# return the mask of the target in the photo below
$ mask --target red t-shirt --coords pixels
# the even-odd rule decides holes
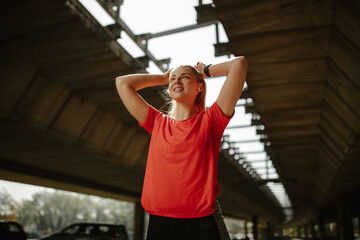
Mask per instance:
[[[219,191],[217,180],[217,160],[222,136],[225,129],[231,118],[224,115],[216,102],[209,109],[182,121],[178,121],[163,114],[159,111],[150,106],[148,115],[144,124],[138,124],[152,134],[149,150],[144,182],[141,201],[144,208],[149,214],[167,217],[180,218],[194,218],[207,216],[213,213],[215,205],[215,199]]]

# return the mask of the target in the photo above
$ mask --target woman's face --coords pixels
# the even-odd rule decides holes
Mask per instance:
[[[180,101],[181,102],[186,101],[190,101],[194,102],[197,95],[202,89],[202,84],[198,82],[198,81],[195,75],[191,69],[184,67],[177,67],[170,72],[169,81],[169,91],[170,97],[176,101]]]

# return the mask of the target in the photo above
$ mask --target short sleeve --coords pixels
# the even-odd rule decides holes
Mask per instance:
[[[211,119],[212,118],[215,125],[217,127],[224,130],[227,126],[231,119],[234,115],[235,113],[235,109],[232,115],[228,117],[225,115],[223,113],[217,103],[218,102],[214,102],[214,104],[207,110],[210,115]]]
[[[146,130],[151,134],[154,126],[155,120],[156,118],[162,115],[162,113],[151,106],[149,104],[149,112],[147,117],[144,123],[143,124],[139,123],[139,126],[143,127]]]

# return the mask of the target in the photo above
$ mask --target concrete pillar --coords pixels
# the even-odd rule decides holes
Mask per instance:
[[[296,237],[301,237],[301,227],[299,226],[296,227],[296,233],[297,231]]]
[[[134,229],[134,240],[143,240],[144,238],[144,226],[145,212],[142,206],[140,201],[139,201],[135,203],[135,210]]]
[[[254,240],[258,240],[258,228],[257,224],[258,222],[258,218],[257,216],[253,216],[252,218],[253,226],[253,236]]]
[[[308,229],[308,225],[306,225],[308,224],[304,225],[305,234],[305,238],[308,239],[309,237]]]
[[[325,239],[325,223],[323,214],[319,214],[318,218],[319,234],[319,239],[321,240]]]
[[[271,239],[273,237],[273,233],[271,223],[270,221],[267,221],[266,232],[266,238],[264,239]]]
[[[317,239],[317,235],[315,231],[315,223],[313,222],[310,223],[311,231],[311,235],[313,240]]]
[[[351,210],[351,204],[347,204],[346,200],[341,199],[337,199],[336,203],[337,209],[337,220],[338,228],[337,226],[339,238],[342,240],[354,240],[354,233],[352,221]]]

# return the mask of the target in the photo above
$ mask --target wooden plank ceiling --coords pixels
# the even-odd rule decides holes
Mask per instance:
[[[149,134],[142,130],[124,108],[115,90],[114,80],[117,75],[146,71],[138,60],[133,58],[112,38],[112,34],[98,23],[77,1],[42,0],[24,1],[6,1],[1,3],[1,23],[0,103],[0,178],[8,180],[28,183],[108,197],[138,201],[140,196],[149,142]],[[277,201],[267,188],[253,184],[243,187],[237,184],[249,179],[249,175],[244,171],[225,152],[221,152],[219,179],[222,191],[220,196],[225,214],[240,217],[259,216],[260,220],[282,220],[284,216]],[[159,108],[165,103],[157,87],[141,92],[142,96],[155,107]]]
[[[319,209],[335,207],[337,198],[359,199],[360,179],[360,29],[360,2],[353,0],[309,0],[305,1],[291,0],[263,1],[239,0],[214,0],[218,17],[226,31],[232,52],[236,55],[245,55],[249,63],[249,68],[247,81],[250,94],[254,101],[257,113],[261,116],[261,120],[264,125],[274,153],[274,164],[282,178],[296,179],[296,182],[283,182],[295,211],[296,221],[302,221],[307,216],[319,213]]]

